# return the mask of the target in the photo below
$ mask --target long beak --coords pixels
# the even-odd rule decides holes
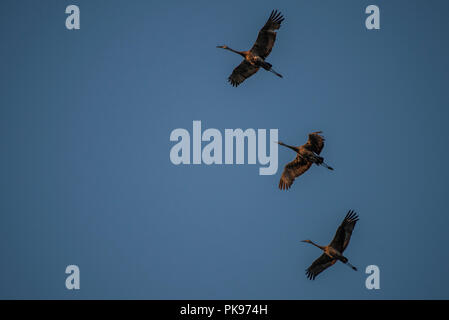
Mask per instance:
[[[284,142],[277,142],[278,144],[286,147],[291,149],[296,152],[298,152],[297,148],[294,147],[283,143]]]

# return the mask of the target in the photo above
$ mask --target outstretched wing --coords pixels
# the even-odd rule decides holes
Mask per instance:
[[[243,60],[240,64],[240,65],[235,68],[230,76],[229,75],[228,81],[235,87],[236,87],[243,82],[243,81],[251,76],[256,73],[259,69],[260,68],[253,65],[245,60]]]
[[[343,221],[339,227],[330,245],[341,253],[345,250],[349,243],[355,225],[358,220],[358,215],[354,211],[350,210],[345,217]]]
[[[319,155],[321,152],[324,146],[324,141],[325,141],[324,137],[319,134],[323,132],[321,131],[317,131],[319,132],[314,132],[309,134],[309,137],[307,142],[303,147]]]
[[[250,51],[264,59],[269,55],[274,45],[276,38],[276,34],[275,30],[277,30],[280,28],[281,24],[284,19],[281,13],[276,10],[273,10],[269,18],[263,28],[259,32],[258,37],[255,43]]]
[[[279,189],[284,190],[289,189],[293,183],[295,179],[301,175],[305,172],[311,167],[312,163],[303,159],[301,156],[297,155],[296,158],[285,166],[279,184]]]
[[[323,253],[320,257],[315,260],[312,264],[306,271],[306,275],[308,279],[313,280],[315,279],[317,275],[329,267],[336,263],[337,260],[331,258],[327,255]]]

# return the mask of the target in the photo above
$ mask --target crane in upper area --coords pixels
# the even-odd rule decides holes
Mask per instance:
[[[247,51],[237,51],[225,45],[217,46],[217,48],[222,48],[241,55],[244,59],[233,71],[227,80],[235,87],[236,87],[259,70],[260,67],[275,74],[276,75],[282,78],[282,75],[273,70],[272,65],[265,61],[273,48],[276,38],[276,30],[279,29],[284,18],[281,13],[276,10],[273,10],[263,28],[260,30],[256,41],[251,49]]]

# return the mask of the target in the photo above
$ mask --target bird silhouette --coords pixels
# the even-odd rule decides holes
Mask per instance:
[[[272,65],[265,61],[273,48],[276,38],[276,31],[280,28],[281,24],[284,19],[280,12],[273,10],[263,28],[260,30],[256,41],[251,49],[247,51],[237,51],[225,45],[217,46],[217,48],[222,48],[241,55],[244,59],[233,71],[228,80],[235,88],[245,80],[257,72],[261,67],[266,70],[269,71],[282,78],[282,75],[273,70]]]
[[[326,246],[321,246],[316,244],[310,240],[302,240],[302,242],[310,243],[325,252],[317,259],[313,263],[306,271],[306,275],[309,279],[314,280],[316,276],[329,267],[335,264],[338,260],[349,266],[357,272],[357,268],[353,266],[343,254],[344,251],[348,245],[354,228],[356,223],[359,219],[357,214],[354,211],[350,210],[339,227],[331,243]]]
[[[293,183],[295,179],[307,171],[313,164],[324,166],[330,170],[335,170],[325,163],[323,157],[319,156],[324,146],[324,137],[320,135],[321,131],[309,133],[309,135],[307,143],[299,147],[287,145],[282,142],[277,143],[291,149],[297,153],[296,158],[285,166],[279,183],[279,189],[284,190],[289,189]]]

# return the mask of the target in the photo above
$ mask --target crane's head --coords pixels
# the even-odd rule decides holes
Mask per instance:
[[[311,243],[313,242],[310,240],[303,240],[300,242]]]
[[[229,48],[225,45],[221,45],[223,46],[217,46],[217,48],[220,48],[227,49]]]
[[[297,147],[292,146],[284,144],[283,142],[277,141],[278,144],[282,146],[286,147],[296,152],[299,152],[299,148]]]

